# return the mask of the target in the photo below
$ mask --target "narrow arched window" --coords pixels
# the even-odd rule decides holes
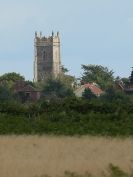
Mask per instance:
[[[42,53],[42,59],[45,60],[46,60],[46,52],[44,50]]]

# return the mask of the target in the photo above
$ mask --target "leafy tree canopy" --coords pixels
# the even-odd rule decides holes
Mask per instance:
[[[45,85],[44,86],[44,90],[43,88],[44,95],[50,95],[48,96],[55,98],[53,97],[62,98],[73,95],[73,92],[71,88],[66,86],[61,80],[57,79],[49,79]]]
[[[0,76],[0,81],[11,81],[15,82],[16,81],[25,80],[25,78],[18,73],[13,72],[11,73],[5,73],[4,75]]]
[[[83,93],[82,94],[82,98],[91,100],[92,98],[96,98],[95,94],[93,93],[92,92],[90,89],[85,89]]]
[[[13,99],[12,98],[12,94],[8,87],[5,85],[0,85],[0,101],[5,101]]]
[[[64,75],[60,75],[59,80],[67,87],[72,88],[76,83],[76,78],[74,76],[63,74]]]
[[[67,88],[68,87],[72,88],[73,85],[73,88],[76,83],[76,78],[75,77],[68,74],[66,74],[70,71],[63,65],[62,64],[61,69],[62,71],[60,75],[59,76],[59,80],[65,84]]]
[[[66,73],[70,71],[63,65],[61,67],[61,71],[64,73]]]
[[[129,102],[129,98],[128,95],[126,95],[123,91],[119,90],[116,90],[115,87],[114,89],[112,85],[111,87],[109,87],[106,91],[106,92],[102,97],[101,95],[101,99],[105,99],[106,102],[125,102],[125,103]]]
[[[114,80],[114,76],[112,75],[115,73],[111,70],[110,70],[106,67],[104,67],[100,65],[82,65],[82,69],[84,70],[83,74],[81,78],[82,82],[86,83],[89,82],[94,82],[98,84],[102,89],[105,89],[112,84]]]
[[[0,82],[3,84],[5,84],[9,87],[13,87],[11,86],[15,83],[13,82],[19,81],[23,81],[26,79],[18,73],[13,72],[11,73],[5,73],[4,75],[0,76]]]
[[[32,86],[33,87],[37,87],[36,83],[33,82],[29,80],[24,82],[27,83],[25,84]]]
[[[129,78],[123,78],[121,79],[123,83],[125,86],[129,85],[130,81]]]
[[[133,71],[132,69],[131,75],[129,79],[130,79],[130,83],[133,84]]]

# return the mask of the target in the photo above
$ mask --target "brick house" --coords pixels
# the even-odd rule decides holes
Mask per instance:
[[[36,101],[40,99],[41,95],[41,91],[35,88],[26,82],[24,81],[18,81],[14,84],[13,89],[13,91],[17,98],[24,102],[29,101]]]

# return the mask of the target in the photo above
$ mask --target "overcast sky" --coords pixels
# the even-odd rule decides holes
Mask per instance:
[[[24,75],[26,79],[32,80],[33,78],[34,43],[34,35],[35,31],[42,31],[43,35],[51,35],[52,30],[60,32],[61,40],[61,50],[62,64],[66,66],[70,71],[70,73],[78,77],[81,73],[81,64],[97,64],[109,67],[109,69],[113,69],[116,76],[127,77],[129,76],[133,65],[133,0],[55,0],[4,0],[0,0],[0,74],[3,74],[7,72],[16,72]]]

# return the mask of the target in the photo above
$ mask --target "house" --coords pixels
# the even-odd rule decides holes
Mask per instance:
[[[24,81],[18,81],[14,84],[13,89],[13,91],[17,98],[24,102],[29,101],[36,101],[40,99],[41,95],[41,91],[35,88],[26,82]]]
[[[115,88],[118,90],[122,91],[129,95],[133,94],[133,84],[130,84],[130,83],[127,85],[121,84],[117,82],[115,84]]]
[[[129,95],[133,94],[133,69],[130,76],[128,79],[126,84],[124,84],[122,80],[115,81],[115,88],[124,92]]]
[[[130,86],[126,86],[124,89],[125,93],[130,95],[133,94],[133,85],[128,85]]]
[[[83,85],[82,85],[74,91],[75,95],[78,97],[82,97],[82,95],[85,90],[86,89],[90,89],[93,94],[98,97],[104,93],[99,87],[96,83],[88,83]]]

